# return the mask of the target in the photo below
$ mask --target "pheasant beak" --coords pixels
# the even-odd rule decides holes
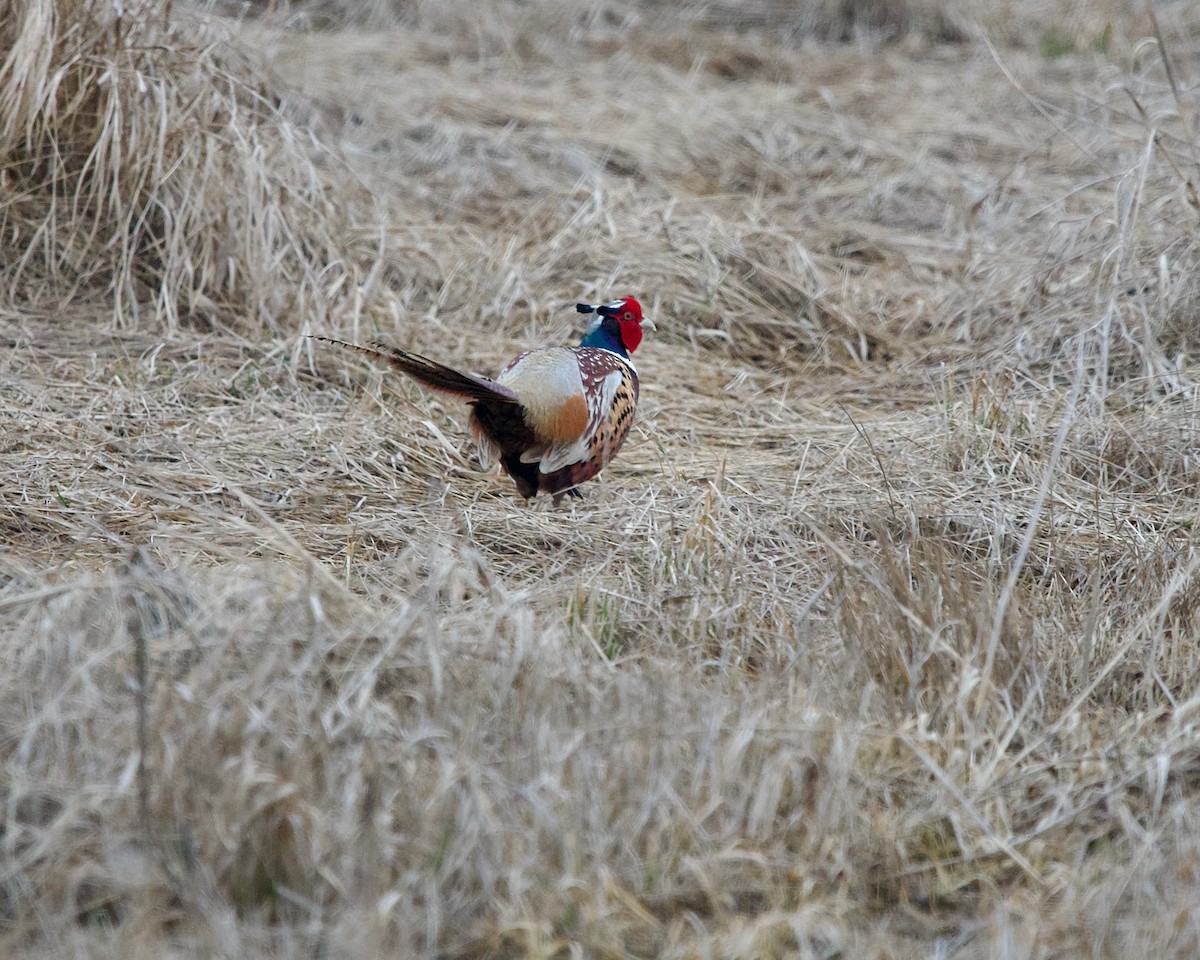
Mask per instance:
[[[658,329],[652,319],[644,316],[640,324],[643,330],[648,330],[655,331]]]

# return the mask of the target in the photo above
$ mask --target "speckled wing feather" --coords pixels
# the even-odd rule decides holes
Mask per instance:
[[[543,492],[557,493],[582,483],[598,474],[617,454],[628,435],[633,421],[639,393],[637,372],[631,363],[608,350],[581,347],[576,349],[590,415],[588,429],[577,443],[557,456],[544,458],[541,463],[538,487]]]

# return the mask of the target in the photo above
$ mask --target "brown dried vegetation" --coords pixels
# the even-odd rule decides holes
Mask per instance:
[[[1199,945],[1200,597],[1196,93],[1200,20],[1189,2],[1093,4],[887,2],[311,2],[217,5],[0,0],[0,536],[0,953],[6,956],[915,957],[1195,956]],[[487,372],[527,344],[572,338],[570,302],[630,291],[659,327],[638,353],[643,401],[630,443],[581,505],[524,507],[504,479],[476,471],[461,411],[356,358],[319,349],[303,335],[374,336]]]

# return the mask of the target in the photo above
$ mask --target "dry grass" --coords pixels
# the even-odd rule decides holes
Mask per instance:
[[[0,248],[3,252],[0,617],[0,954],[28,956],[831,957],[1194,957],[1200,943],[1198,690],[1200,634],[1197,155],[1193,62],[1200,26],[1190,3],[1155,6],[1168,62],[1143,11],[1099,5],[883,3],[786,5],[309,3],[240,10],[237,22],[191,8],[36,1],[0,4]],[[486,371],[529,343],[570,338],[570,301],[626,291],[639,295],[660,329],[640,351],[640,422],[617,463],[569,510],[518,504],[507,481],[475,471],[461,411],[302,337],[308,331],[396,342]]]
[[[347,271],[337,240],[347,213],[332,205],[305,134],[278,114],[257,68],[233,51],[222,32],[188,17],[172,18],[175,7],[137,0],[128,4],[91,3],[84,0],[29,0],[0,6],[0,173],[5,199],[0,211],[1,274],[8,301],[55,309],[84,300],[107,306],[117,326],[229,326],[257,333],[287,329],[298,304],[327,297]]]

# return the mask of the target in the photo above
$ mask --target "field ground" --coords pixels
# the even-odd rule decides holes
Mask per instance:
[[[219,7],[0,0],[0,529],[0,954],[31,957],[667,957],[940,958],[1192,957],[1200,953],[1200,370],[1197,101],[1200,15],[1190,2],[1124,3],[772,2],[306,2]],[[636,294],[659,327],[637,353],[643,400],[627,449],[579,503],[523,505],[506,478],[478,472],[461,409],[305,334],[390,342],[486,373],[526,346],[576,337],[572,302]]]

